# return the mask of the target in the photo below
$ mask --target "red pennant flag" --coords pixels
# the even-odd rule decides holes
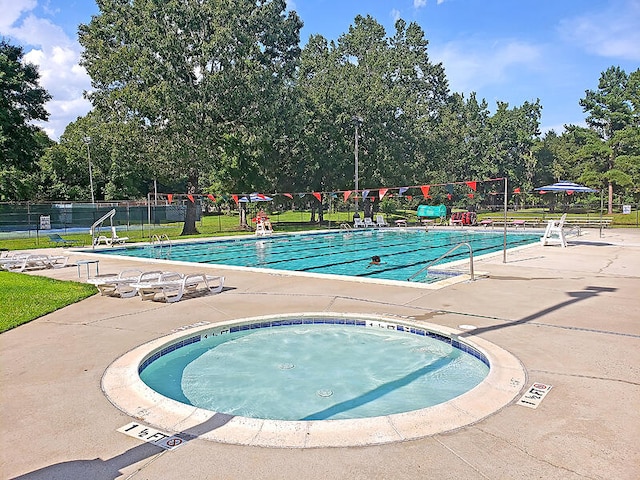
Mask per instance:
[[[239,203],[239,199],[238,195],[233,194],[232,197],[233,199],[237,206]]]
[[[313,196],[319,201],[320,201],[321,203],[322,199],[321,193],[317,192],[313,192]]]
[[[468,181],[470,182],[465,182],[467,186],[468,186],[474,191],[476,191],[477,187],[477,182],[475,181]]]
[[[167,194],[167,199],[169,204],[171,204],[172,203],[173,195],[174,194]]]
[[[346,201],[349,197],[351,195],[352,191],[348,190],[350,191],[345,191],[343,195],[343,201]]]
[[[468,198],[472,199],[474,198],[474,194],[472,193],[468,194],[467,193]]]
[[[216,200],[214,196],[215,195],[209,194],[207,196],[211,201],[216,202]]]
[[[263,194],[259,193],[257,193],[257,197],[261,199],[265,199],[267,197]]]
[[[410,202],[412,199],[412,195],[407,195],[406,197]]]
[[[421,186],[421,189],[424,197],[426,198],[430,197],[429,196],[430,185],[424,185],[426,186]]]
[[[449,200],[453,199],[452,198],[452,194],[447,194],[448,201]]]
[[[571,195],[575,192],[573,190],[567,190],[567,195]]]
[[[388,191],[388,188],[383,188],[379,190],[379,194],[380,200],[382,200]]]
[[[546,192],[547,191],[540,190],[539,193],[541,194],[545,194]]]
[[[293,195],[289,193],[284,193],[283,195],[291,199],[293,199]]]
[[[192,194],[188,194],[187,197],[192,203],[196,203],[194,201],[194,198]]]
[[[518,187],[517,189],[516,187],[513,191],[514,194],[519,194],[521,193],[521,189]]]

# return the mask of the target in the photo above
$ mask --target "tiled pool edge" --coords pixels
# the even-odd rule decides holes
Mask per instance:
[[[483,382],[470,391],[448,402],[420,410],[399,414],[364,419],[309,421],[277,421],[228,416],[182,404],[162,396],[148,387],[139,379],[138,370],[145,361],[163,347],[194,338],[202,332],[289,318],[328,318],[363,319],[383,328],[402,326],[449,336],[456,341],[461,332],[438,325],[414,322],[394,317],[359,315],[334,312],[306,313],[255,317],[201,326],[169,335],[150,342],[127,353],[111,364],[103,375],[102,388],[109,401],[124,413],[151,426],[173,432],[197,429],[203,423],[220,423],[218,427],[201,433],[198,438],[225,443],[283,448],[311,448],[372,445],[410,440],[461,428],[477,422],[511,403],[518,395],[526,382],[526,374],[519,360],[503,349],[479,338],[463,340],[488,360],[491,366],[489,373]],[[221,422],[216,422],[215,415]]]

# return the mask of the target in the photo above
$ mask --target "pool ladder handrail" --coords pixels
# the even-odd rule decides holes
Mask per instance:
[[[428,270],[433,265],[447,256],[451,253],[460,248],[464,246],[468,247],[469,251],[469,263],[470,275],[471,281],[475,281],[474,271],[473,256],[473,248],[469,243],[465,242],[456,245],[451,248],[446,252],[435,260],[431,261],[431,262],[417,272],[410,276],[406,281],[412,281],[416,277],[423,272]]]
[[[159,258],[163,256],[163,249],[165,245],[168,245],[168,250],[165,256],[169,259],[171,252],[171,242],[167,234],[158,235],[156,234],[152,236],[151,245],[159,244],[159,248],[158,253],[154,258]]]

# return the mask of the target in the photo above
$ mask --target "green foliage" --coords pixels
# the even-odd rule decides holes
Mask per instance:
[[[38,85],[39,75],[36,65],[23,62],[23,48],[12,45],[3,40],[0,43],[0,200],[21,200],[28,199],[33,187],[32,175],[37,171],[37,161],[43,150],[52,143],[41,130],[30,123],[35,120],[45,120],[49,117],[43,105],[52,97]]]
[[[0,311],[0,333],[16,327],[95,294],[97,290],[93,285],[75,282],[63,282],[44,277],[0,271],[0,303],[2,307]]]

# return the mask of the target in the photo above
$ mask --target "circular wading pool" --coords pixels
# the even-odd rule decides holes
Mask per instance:
[[[519,361],[499,347],[447,328],[395,318],[362,315],[305,313],[293,315],[250,318],[221,324],[207,324],[156,340],[127,353],[108,368],[103,378],[103,389],[110,400],[123,411],[155,427],[223,442],[278,447],[317,447],[376,444],[418,438],[474,423],[512,401],[524,384],[525,374]]]

